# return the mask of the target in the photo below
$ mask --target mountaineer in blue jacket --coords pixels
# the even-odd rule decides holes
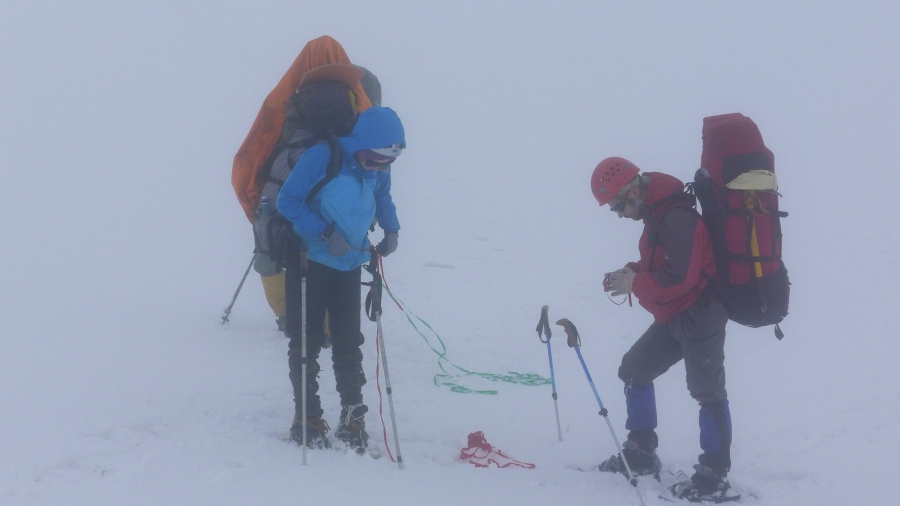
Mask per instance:
[[[396,251],[400,226],[390,193],[391,185],[390,165],[405,149],[405,136],[401,120],[391,108],[373,107],[360,114],[353,131],[349,136],[339,138],[343,161],[338,174],[329,180],[326,176],[332,153],[327,143],[319,143],[304,152],[280,191],[277,201],[278,211],[293,224],[294,233],[302,240],[308,259],[306,314],[307,328],[307,441],[303,441],[301,416],[302,402],[300,304],[300,268],[287,268],[286,290],[290,377],[294,391],[296,415],[291,430],[292,440],[313,448],[330,447],[326,434],[330,428],[323,418],[317,379],[320,368],[317,360],[325,339],[324,320],[327,311],[332,344],[332,358],[337,390],[341,400],[342,410],[335,436],[350,447],[361,452],[367,446],[368,436],[365,430],[364,416],[368,409],[363,402],[361,387],[366,383],[360,347],[365,340],[360,330],[361,282],[361,265],[370,259],[368,232],[376,220],[385,233],[377,249],[384,257]],[[293,263],[301,253],[297,250],[291,254]]]

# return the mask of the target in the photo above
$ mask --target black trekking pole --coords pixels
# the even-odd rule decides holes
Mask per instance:
[[[558,398],[555,383],[555,376],[552,358],[552,352],[550,344],[551,336],[552,335],[548,319],[548,305],[543,305],[541,312],[541,316],[536,329],[539,339],[542,343],[546,343],[547,347],[551,376],[552,396],[554,403],[558,433],[558,440],[562,441],[560,420],[558,410]]]
[[[564,317],[556,322],[563,327],[567,335],[567,343],[569,347],[574,348],[583,368],[595,397],[599,405],[600,409],[599,415],[604,418],[617,448],[619,456],[625,465],[629,480],[636,492],[642,506],[645,504],[642,496],[638,488],[638,482],[631,471],[629,463],[623,454],[621,446],[608,417],[608,411],[604,406],[583,358],[580,349],[581,341],[577,329],[573,323]]]
[[[378,262],[379,256],[374,246],[371,249],[370,261],[366,269],[373,277],[373,281],[362,284],[371,287],[366,299],[366,313],[369,319],[376,323],[376,340],[380,351],[388,401],[395,447],[396,459],[399,469],[404,468],[400,449],[396,418],[392,397],[392,390],[390,380],[383,332],[381,322],[382,306],[383,280],[381,275],[378,271]]]
[[[228,306],[224,311],[224,313],[221,318],[222,320],[221,324],[229,323],[229,316],[232,308],[235,303],[238,296],[253,264],[255,260],[256,256],[256,251],[254,251],[251,261],[246,270],[242,278],[240,283],[235,292],[230,304]]]
[[[308,367],[307,344],[307,290],[308,260],[306,251],[300,251],[300,258],[301,296],[300,305],[301,309],[300,313],[301,317],[300,321],[301,337],[301,384],[302,391],[301,398],[302,406],[301,410],[302,426],[302,436],[304,444],[302,446],[302,464],[307,465],[307,429],[308,425],[307,402],[307,373]]]

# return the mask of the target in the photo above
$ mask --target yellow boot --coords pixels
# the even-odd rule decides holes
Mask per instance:
[[[262,283],[267,301],[275,315],[279,330],[283,331],[286,323],[285,278],[285,271],[283,270],[277,274],[272,276],[261,276]]]

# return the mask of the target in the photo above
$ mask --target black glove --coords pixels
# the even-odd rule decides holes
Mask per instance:
[[[385,257],[396,251],[398,244],[398,240],[399,232],[395,231],[393,232],[386,232],[382,241],[377,245],[376,250],[380,255]]]
[[[343,236],[335,230],[335,223],[330,223],[320,237],[325,241],[331,254],[335,256],[343,256],[347,254],[351,248],[345,237]]]

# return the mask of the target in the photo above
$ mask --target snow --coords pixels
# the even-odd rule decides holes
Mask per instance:
[[[638,504],[623,478],[576,470],[612,455],[614,446],[577,359],[554,324],[553,348],[563,440],[558,443],[550,389],[461,379],[470,388],[499,390],[497,395],[463,395],[432,385],[438,359],[396,306],[386,303],[383,321],[405,470],[387,460],[314,450],[303,467],[300,448],[285,441],[293,411],[284,336],[276,331],[258,279],[252,272],[226,326],[218,322],[251,256],[251,233],[230,187],[230,163],[263,99],[307,40],[328,33],[381,78],[385,104],[397,109],[407,129],[409,148],[394,168],[394,193],[403,227],[398,252],[385,260],[386,277],[395,294],[439,333],[453,362],[472,371],[549,374],[545,349],[533,332],[544,303],[553,321],[565,316],[579,326],[585,359],[619,438],[625,438],[623,397],[616,373],[620,358],[651,320],[640,307],[613,306],[600,289],[603,273],[635,259],[640,226],[598,209],[586,185],[592,168],[604,156],[626,156],[643,169],[665,171],[687,180],[699,164],[701,119],[714,113],[741,112],[756,120],[776,158],[785,209],[786,261],[793,284],[791,312],[780,343],[769,330],[728,326],[726,367],[734,427],[732,483],[750,505],[890,504],[900,421],[900,349],[892,324],[900,267],[891,200],[899,182],[894,150],[900,137],[897,45],[900,10],[889,2],[711,3],[484,3],[347,2],[331,5],[294,2],[9,2],[0,17],[0,238],[0,505],[384,504]],[[658,380],[660,455],[667,469],[689,471],[698,453],[697,406],[688,394],[678,365]],[[476,469],[457,460],[468,434],[477,430],[515,459],[538,464],[536,469]],[[376,410],[374,324],[365,321],[365,398],[373,410],[366,423],[381,447]],[[336,426],[339,408],[330,368],[322,368],[325,419]],[[640,485],[648,504],[663,504],[650,480]]]

